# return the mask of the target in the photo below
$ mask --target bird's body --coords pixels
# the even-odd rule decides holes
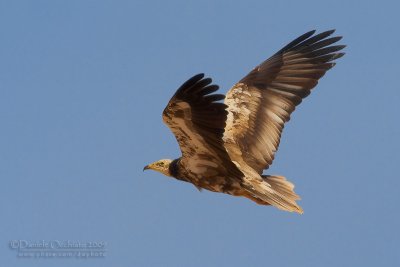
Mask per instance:
[[[335,53],[345,46],[331,45],[341,39],[341,37],[329,37],[334,31],[329,31],[313,36],[314,30],[301,36],[283,48],[270,58],[258,66],[229,90],[226,96],[214,93],[219,87],[211,84],[212,80],[199,74],[191,78],[180,87],[169,102],[163,113],[163,120],[173,132],[181,148],[182,157],[174,160],[161,160],[148,165],[144,169],[152,169],[182,181],[194,184],[197,188],[249,198],[259,204],[272,205],[283,210],[302,213],[302,208],[295,202],[300,198],[294,191],[294,186],[282,176],[263,175],[263,171],[271,165],[278,147],[284,123],[288,121],[295,108],[317,83],[327,70],[334,66],[333,60],[342,56],[344,53]],[[218,102],[224,99],[224,103]]]
[[[204,189],[215,192],[222,192],[230,194],[235,195],[234,193],[240,185],[235,179],[231,179],[214,173],[208,173],[209,166],[213,167],[217,165],[208,164],[213,161],[208,159],[207,164],[203,167],[192,170],[188,165],[181,161],[181,157],[171,162],[169,169],[171,176],[176,178],[179,180],[191,183],[196,186],[199,190]],[[192,160],[191,158],[187,158],[189,162],[197,160],[196,159]]]

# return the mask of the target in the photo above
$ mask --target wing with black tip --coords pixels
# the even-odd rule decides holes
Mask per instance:
[[[342,37],[331,37],[333,30],[314,35],[316,31],[311,31],[299,37],[284,47],[271,57],[259,65],[230,89],[226,97],[225,102],[229,113],[224,138],[228,152],[232,160],[241,159],[260,174],[269,167],[273,160],[275,153],[278,148],[282,131],[291,114],[295,109],[317,84],[319,79],[330,69],[335,65],[334,60],[343,56],[345,54],[340,52],[345,46],[336,44]]]
[[[227,114],[226,105],[220,101],[226,97],[221,94],[213,94],[220,87],[212,84],[211,78],[204,78],[204,74],[198,74],[186,81],[177,91],[168,104],[163,113],[163,120],[174,134],[180,146],[182,154],[182,161],[185,161],[185,166],[194,173],[206,175],[225,175],[242,176],[231,161],[227,153],[222,140],[226,123]]]

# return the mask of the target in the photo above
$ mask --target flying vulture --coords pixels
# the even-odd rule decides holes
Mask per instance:
[[[151,169],[176,179],[194,184],[199,190],[204,189],[248,198],[261,205],[273,205],[279,209],[292,212],[303,213],[302,208],[295,202],[301,198],[294,192],[294,185],[282,176],[274,175],[264,175],[263,171],[271,165],[279,145],[281,134],[285,123],[290,120],[290,115],[317,84],[320,78],[336,64],[332,61],[345,55],[341,51],[345,45],[333,45],[343,37],[330,37],[335,30],[326,31],[315,35],[315,30],[306,33],[291,42],[254,69],[231,88],[226,95],[215,93],[219,87],[213,84],[211,78],[205,78],[204,74],[195,75],[184,83],[176,92],[162,113],[163,120],[174,134],[182,152],[182,156],[176,160],[163,159],[145,166],[144,170]]]

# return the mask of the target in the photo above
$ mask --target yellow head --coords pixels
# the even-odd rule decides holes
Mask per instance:
[[[161,160],[154,162],[144,167],[143,171],[146,170],[150,169],[156,171],[157,171],[167,176],[171,176],[169,169],[169,167],[172,161],[171,159],[161,159]]]

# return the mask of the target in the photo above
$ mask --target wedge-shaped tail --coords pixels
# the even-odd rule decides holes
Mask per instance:
[[[286,180],[284,176],[278,176],[262,175],[263,180],[259,179],[256,180],[252,179],[247,179],[243,185],[245,188],[257,198],[262,200],[278,208],[279,209],[291,212],[296,212],[302,214],[303,212],[302,208],[295,202],[301,198],[294,192],[294,185],[290,182]]]

